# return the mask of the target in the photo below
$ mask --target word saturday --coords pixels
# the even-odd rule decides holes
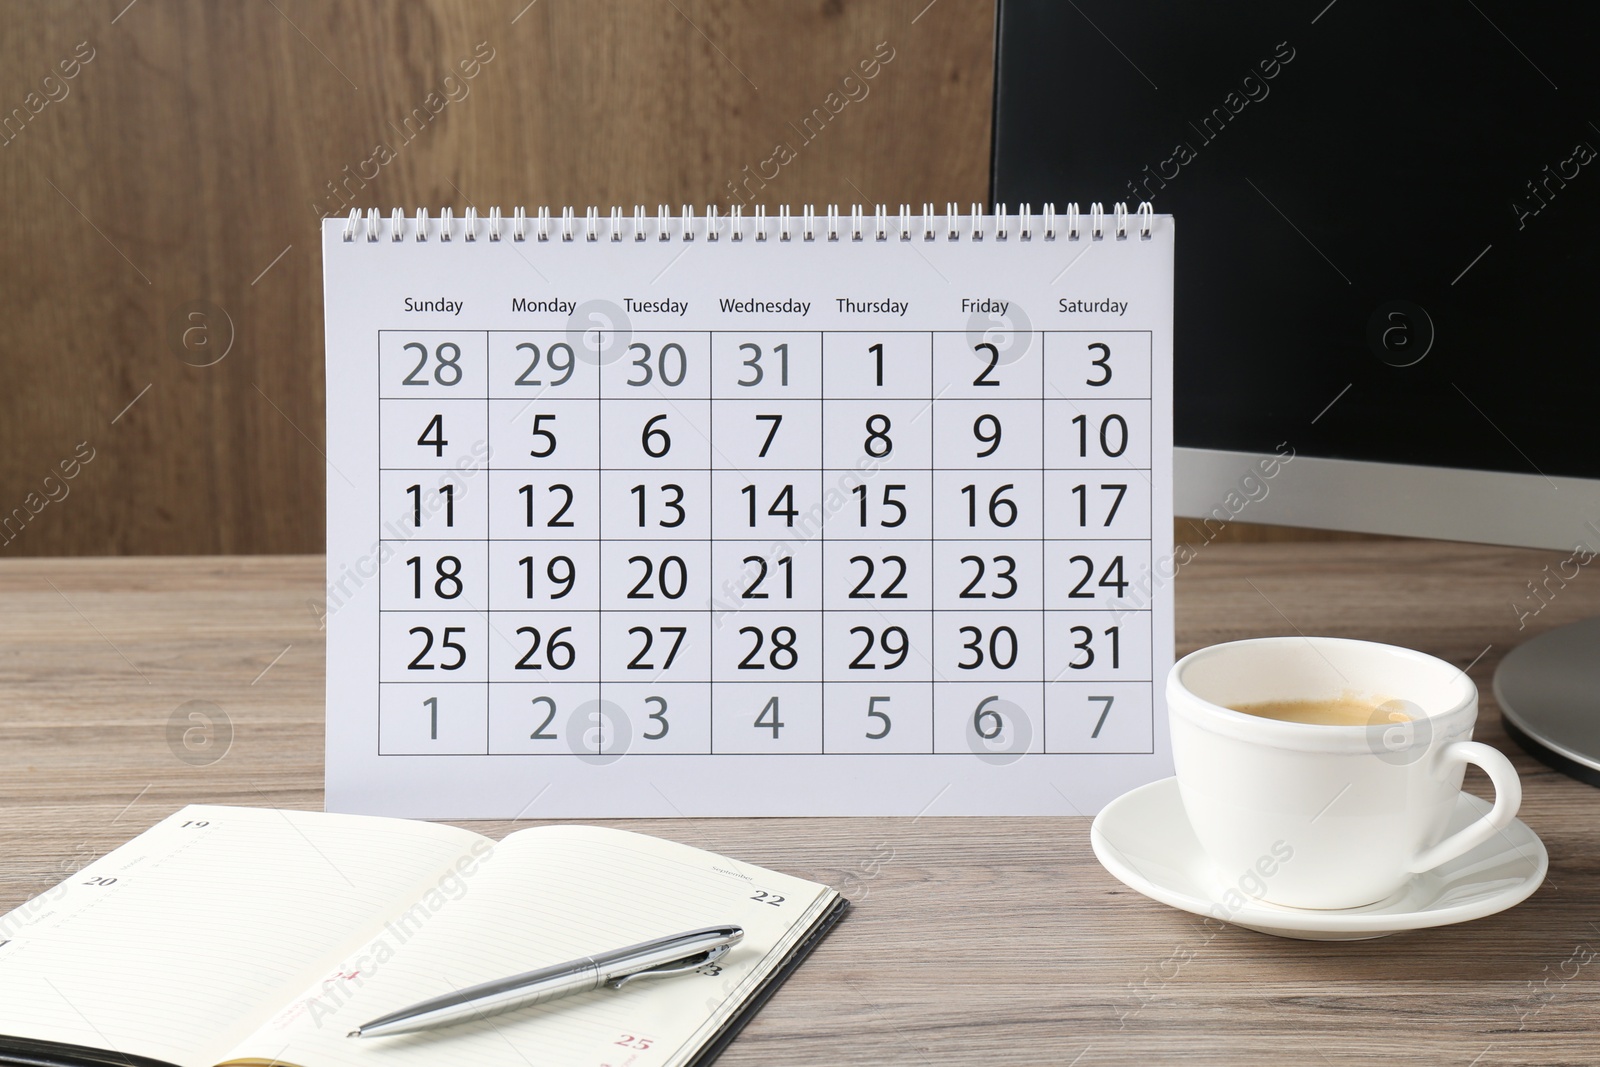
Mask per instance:
[[[1061,299],[1059,301],[1059,310],[1064,313],[1112,313],[1122,317],[1128,306],[1128,302],[1122,302],[1106,299],[1095,301]]]

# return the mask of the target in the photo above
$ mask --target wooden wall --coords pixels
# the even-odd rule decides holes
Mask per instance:
[[[768,158],[789,129],[886,42],[894,56],[848,107],[761,192],[765,203],[984,200],[987,188],[994,18],[992,0],[762,1],[754,0],[412,0],[408,3],[334,4],[318,0],[75,0],[11,0],[0,25],[0,360],[0,551],[11,555],[320,552],[323,544],[324,408],[318,219],[353,200],[361,206],[727,204],[729,183]],[[430,97],[448,101],[408,140],[394,130]],[[382,140],[395,152],[372,181],[349,180]],[[458,63],[478,57],[476,77],[460,79]]]

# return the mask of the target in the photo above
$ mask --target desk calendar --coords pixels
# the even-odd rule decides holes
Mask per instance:
[[[960,212],[705,213],[361,214],[323,224],[327,326],[328,588],[327,806],[332,810],[430,817],[599,817],[739,815],[1090,814],[1122,790],[1171,772],[1161,688],[1173,655],[1171,377],[1173,221],[1144,209]]]

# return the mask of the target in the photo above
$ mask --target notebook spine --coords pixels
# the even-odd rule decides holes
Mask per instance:
[[[637,205],[630,214],[615,206],[603,217],[597,207],[588,207],[581,216],[570,206],[558,210],[540,206],[532,216],[525,207],[514,208],[509,217],[497,206],[485,216],[470,206],[458,218],[448,206],[435,218],[423,207],[409,217],[396,207],[385,218],[377,208],[351,210],[341,232],[344,242],[415,241],[611,242],[682,241],[830,242],[949,241],[1069,240],[1150,239],[1155,217],[1150,202],[1141,202],[1131,214],[1126,203],[1115,203],[1109,215],[1100,202],[1091,204],[1086,215],[1072,202],[1060,214],[1051,202],[1036,215],[1029,203],[1012,213],[1005,204],[995,204],[991,212],[975,202],[965,214],[952,201],[942,215],[928,202],[917,215],[904,203],[894,215],[881,203],[870,212],[858,203],[843,213],[838,205],[829,205],[821,215],[809,204],[797,214],[782,205],[771,214],[763,205],[746,212],[739,204],[722,213],[715,204],[698,213],[686,204],[675,214],[663,203],[653,216]]]

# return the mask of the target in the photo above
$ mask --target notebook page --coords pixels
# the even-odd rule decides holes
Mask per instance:
[[[201,1067],[212,1064],[242,1036],[274,1012],[351,943],[364,941],[396,900],[413,898],[477,843],[487,850],[488,840],[458,828],[397,820],[237,807],[188,806],[0,920],[0,1034],[77,1044]]]
[[[835,896],[824,886],[644,835],[591,827],[551,826],[512,833],[495,848],[494,862],[473,879],[465,898],[402,927],[398,921],[274,1021],[240,1044],[238,1063],[291,1063],[307,1067],[421,1066],[447,1062],[510,1067],[559,1065],[659,1067],[681,1061],[708,1020],[730,1016],[802,934],[817,910]],[[620,990],[603,989],[449,1028],[382,1038],[352,1039],[346,1033],[374,1017],[455,989],[685,930],[728,923],[743,925],[746,936],[716,971],[640,982]]]

